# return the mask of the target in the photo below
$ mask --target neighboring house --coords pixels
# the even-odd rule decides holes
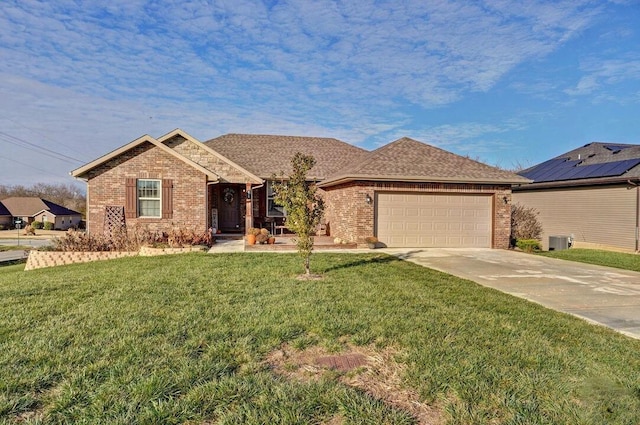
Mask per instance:
[[[312,155],[317,162],[307,177],[318,183],[326,202],[325,223],[329,235],[360,244],[369,236],[375,235],[387,246],[418,247],[484,247],[507,248],[509,243],[511,186],[530,182],[522,177],[407,138],[401,139],[370,152],[336,139],[326,138],[261,135],[228,134],[202,143],[179,129],[157,139],[145,135],[73,171],[72,176],[87,181],[87,225],[90,232],[107,232],[120,225],[148,227],[152,230],[165,231],[173,226],[190,226],[199,229],[215,228],[225,232],[244,233],[248,227],[282,227],[286,212],[273,201],[272,179],[290,174],[290,160],[296,152]]]
[[[638,230],[640,223],[640,145],[604,143],[590,143],[518,173],[534,181],[532,184],[514,187],[513,201],[539,211],[539,219],[543,227],[543,248],[548,250],[549,236],[567,236],[573,239],[575,247],[618,249],[630,251],[639,251]]]
[[[17,218],[21,218],[25,226],[35,221],[46,223],[51,222],[55,230],[66,230],[70,228],[77,228],[80,224],[82,217],[80,213],[46,200],[35,197],[11,197],[5,199],[0,202],[11,215],[10,224]],[[0,207],[0,217],[2,211]]]
[[[0,230],[3,230],[8,229],[12,227],[12,216],[8,209],[0,202]]]

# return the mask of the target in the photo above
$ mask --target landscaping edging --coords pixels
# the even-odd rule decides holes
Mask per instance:
[[[171,248],[161,248],[143,247],[138,251],[95,252],[73,252],[43,251],[31,250],[24,270],[26,271],[69,264],[115,259],[119,258],[137,256],[151,256],[175,254],[193,252],[203,251],[204,248],[200,246],[193,247]]]

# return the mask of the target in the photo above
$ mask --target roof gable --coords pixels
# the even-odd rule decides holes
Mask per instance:
[[[41,198],[33,197],[9,197],[1,201],[11,213],[14,216],[32,216],[48,208]]]
[[[288,175],[291,171],[291,159],[297,151],[314,157],[316,164],[309,172],[308,176],[317,179],[323,179],[351,162],[360,160],[367,154],[366,150],[333,138],[248,134],[228,134],[210,140],[204,143],[207,147],[240,165],[255,175],[265,179],[270,178],[273,174],[282,172]]]
[[[475,161],[409,138],[404,137],[370,152],[361,162],[344,168],[321,184],[321,186],[326,186],[349,180],[384,180],[466,182],[511,184],[520,183],[528,183],[529,180],[510,172]]]
[[[200,149],[204,150],[208,154],[227,164],[245,176],[246,176],[247,180],[256,183],[261,183],[262,179],[241,166],[232,161],[228,158],[222,155],[205,144],[201,142],[184,132],[178,129],[177,129],[158,139],[158,141],[164,144],[168,144],[174,137],[178,136],[190,143],[196,145]]]
[[[566,182],[576,180],[582,181],[591,180],[609,181],[615,179],[633,178],[640,177],[640,145],[604,143],[594,142],[568,152],[520,172],[519,174],[532,180],[536,183]]]
[[[179,133],[186,138],[188,137],[192,139],[187,133],[179,129],[176,129],[158,140],[148,135],[144,135],[121,147],[75,170],[70,173],[73,177],[82,178],[86,176],[88,172],[134,148],[139,146],[145,143],[149,143],[169,154],[177,158],[208,176],[211,180],[217,180],[218,176],[213,172],[203,167],[191,160],[176,152],[172,149],[163,144],[160,140],[165,140],[169,134],[172,137]]]
[[[2,202],[1,200],[0,203],[0,216],[11,216],[12,214],[10,212]]]

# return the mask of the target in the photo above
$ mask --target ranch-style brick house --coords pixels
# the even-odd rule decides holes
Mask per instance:
[[[87,182],[87,230],[92,233],[104,232],[118,225],[145,226],[155,230],[167,230],[176,226],[187,226],[204,231],[211,227],[226,233],[243,234],[250,226],[283,229],[286,225],[286,212],[273,201],[272,178],[290,174],[290,160],[296,152],[312,155],[317,163],[307,176],[317,183],[326,204],[323,230],[329,235],[362,245],[366,237],[375,236],[388,247],[472,247],[507,248],[509,244],[512,186],[531,182],[525,178],[408,138],[401,138],[371,152],[333,138],[240,134],[227,134],[202,143],[179,128],[159,138],[145,135],[71,172],[72,176]]]

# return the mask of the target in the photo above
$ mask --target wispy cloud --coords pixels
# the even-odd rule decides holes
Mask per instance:
[[[280,86],[280,93],[270,93],[271,104],[284,101],[289,108],[304,95],[321,93],[331,101],[348,93],[352,104],[370,103],[371,99],[384,101],[399,97],[426,107],[453,102],[468,90],[486,91],[514,66],[532,57],[546,54],[588,23],[590,15],[581,2],[571,1],[555,5],[541,4],[525,7],[498,1],[482,7],[475,4],[445,2],[369,3],[302,2],[268,7],[260,2],[238,1],[230,8],[222,2],[213,2],[208,8],[192,2],[114,2],[107,6],[83,5],[82,10],[64,2],[38,3],[16,3],[8,8],[3,33],[5,51],[10,59],[6,66],[34,79],[107,97],[114,96],[190,99],[227,98],[231,92],[246,102],[255,100],[262,83]]]
[[[497,135],[505,124],[454,124],[416,129],[408,107],[423,111],[450,106],[471,94],[491,92],[503,78],[519,66],[545,57],[585,30],[603,12],[603,3],[581,0],[516,2],[503,0],[477,2],[455,1],[308,1],[274,2],[251,0],[178,1],[122,0],[95,2],[17,0],[5,2],[0,11],[0,91],[0,108],[16,122],[30,116],[39,116],[36,126],[57,138],[69,137],[89,156],[148,132],[157,135],[179,126],[205,140],[227,131],[327,135],[357,143],[376,142],[405,130],[425,140],[435,139],[449,145],[490,134]],[[585,76],[569,92],[573,95],[589,93],[601,85],[636,77],[638,72],[613,61],[604,66],[584,64]]]
[[[574,88],[565,90],[566,93],[575,96],[580,96],[589,95],[606,87],[612,86],[628,80],[636,81],[640,81],[640,60],[603,60],[594,58],[583,64],[581,68],[584,73]]]

